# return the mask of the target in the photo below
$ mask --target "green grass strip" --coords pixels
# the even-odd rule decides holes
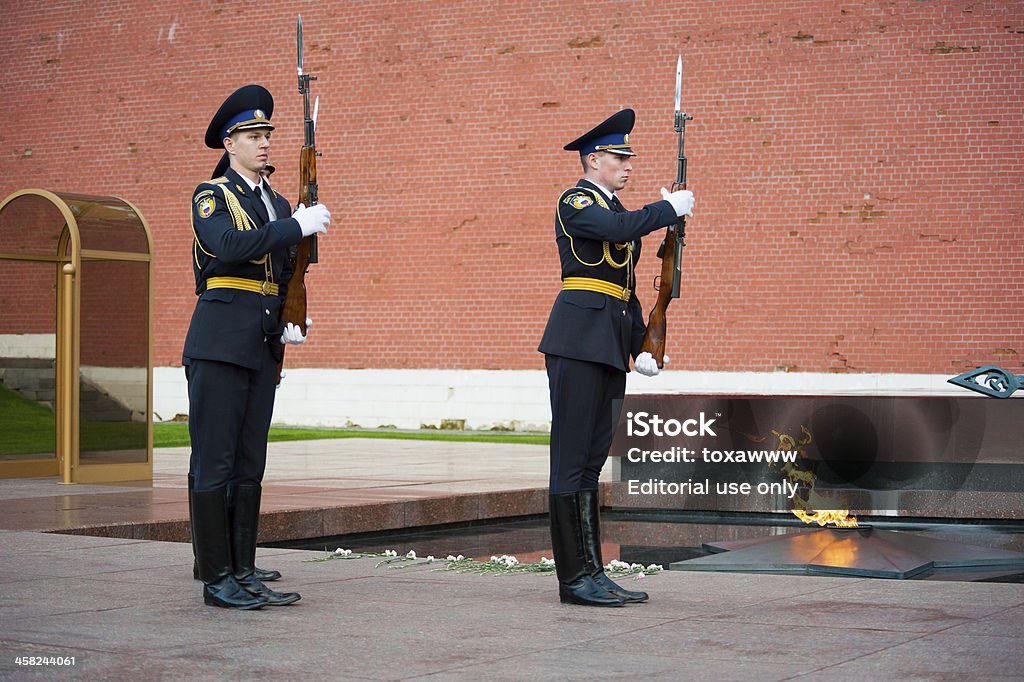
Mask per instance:
[[[545,445],[549,444],[549,436],[545,434],[520,434],[500,432],[454,432],[423,430],[419,431],[307,428],[275,426],[269,431],[269,442],[276,442],[349,438],[365,438],[459,442],[511,443]],[[167,447],[184,447],[189,445],[188,428],[185,423],[156,423],[154,427],[154,448]]]
[[[54,452],[55,430],[54,414],[50,409],[0,385],[0,456],[33,454]],[[459,442],[506,443],[548,445],[548,434],[499,432],[436,431],[430,430],[411,431],[383,429],[341,429],[276,426],[270,429],[269,442],[350,438],[365,438]],[[145,425],[137,422],[85,422],[80,427],[80,450],[85,451],[97,451],[145,449]],[[184,423],[154,423],[154,448],[189,447],[188,425]]]
[[[15,455],[45,453],[53,453],[55,449],[55,424],[54,413],[47,407],[24,397],[12,390],[0,385],[0,451],[0,455]]]
[[[0,385],[0,455],[28,455],[43,454],[52,455],[55,451],[55,414],[47,407],[27,398],[8,388]],[[144,450],[146,441],[145,423],[122,421],[82,421],[80,425],[79,440],[80,451]]]

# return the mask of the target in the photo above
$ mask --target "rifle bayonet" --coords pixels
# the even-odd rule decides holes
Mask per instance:
[[[678,135],[677,177],[671,191],[686,189],[686,180],[687,162],[684,151],[685,122],[693,118],[681,111],[682,77],[682,67],[681,54],[677,59],[676,78],[674,128]],[[679,217],[675,242],[675,249],[672,284],[670,298],[680,298],[682,249],[685,245],[685,217]]]
[[[301,15],[298,15],[297,26],[297,72],[300,79],[303,75],[303,36]]]
[[[681,106],[681,90],[682,68],[681,56],[680,54],[677,61],[676,78],[675,103],[674,111],[677,118],[679,114]]]

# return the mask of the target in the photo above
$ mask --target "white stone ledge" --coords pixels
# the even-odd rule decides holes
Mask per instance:
[[[440,426],[444,420],[463,420],[466,429],[509,428],[520,431],[545,431],[550,429],[550,413],[546,373],[542,370],[396,370],[290,369],[278,392],[273,422],[301,426],[342,427],[350,424],[368,428],[391,426],[402,429]],[[668,371],[654,379],[631,373],[627,380],[627,394],[726,395],[823,395],[962,396],[974,394],[947,383],[947,375],[717,372]],[[186,382],[181,367],[154,368],[154,412],[163,421],[188,412]]]

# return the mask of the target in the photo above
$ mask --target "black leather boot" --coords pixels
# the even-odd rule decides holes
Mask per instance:
[[[264,600],[269,605],[284,605],[294,603],[302,597],[296,592],[277,592],[266,587],[255,575],[255,558],[257,541],[261,488],[259,484],[246,483],[232,486],[231,523],[231,542],[234,576],[239,585],[251,594]]]
[[[600,513],[598,494],[598,490],[585,490],[580,492],[581,519],[584,539],[583,547],[587,565],[587,569],[595,582],[600,585],[611,594],[620,597],[627,603],[638,603],[647,601],[650,597],[646,592],[632,591],[624,589],[612,580],[605,574],[601,550]]]
[[[593,579],[586,560],[581,513],[580,492],[551,494],[549,499],[552,546],[559,584],[559,594],[561,602],[592,606],[621,606],[625,603],[623,598],[610,593]]]
[[[245,610],[261,608],[267,601],[251,594],[240,586],[233,575],[230,551],[230,541],[227,496],[226,487],[209,491],[192,492],[193,534],[199,575],[204,584],[203,591],[205,604]]]
[[[190,524],[193,530],[193,552],[194,556],[193,577],[196,580],[200,580],[198,566],[195,556],[194,522],[192,513],[193,503],[194,476],[190,473],[188,476],[188,490],[189,512]],[[283,576],[280,572],[275,570],[263,569],[255,566],[254,573],[255,578],[262,582],[269,582],[278,580]]]
[[[254,567],[254,575],[256,579],[262,582],[270,582],[278,580],[283,576],[279,571],[270,569],[262,569],[258,567]]]
[[[193,579],[199,580],[198,562],[196,556],[195,532],[196,522],[194,518],[193,507],[194,509],[193,501],[194,479],[193,474],[188,473],[188,501],[190,528],[193,554]]]

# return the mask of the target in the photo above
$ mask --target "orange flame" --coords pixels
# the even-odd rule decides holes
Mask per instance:
[[[848,516],[848,510],[820,510],[810,514],[800,509],[793,509],[793,514],[806,523],[816,523],[820,526],[830,525],[836,527],[857,527],[858,523],[856,517]]]

